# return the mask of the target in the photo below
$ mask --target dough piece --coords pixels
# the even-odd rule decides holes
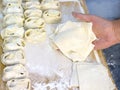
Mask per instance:
[[[30,2],[27,2],[23,5],[24,9],[27,9],[25,10],[30,9],[40,9],[41,7],[40,2],[38,1],[28,1]]]
[[[45,22],[42,18],[36,17],[30,17],[26,19],[25,22],[25,28],[28,29],[37,29],[45,27]]]
[[[5,15],[5,16],[3,20],[3,25],[6,26],[13,25],[14,24],[18,26],[18,27],[22,27],[23,25],[24,18],[23,15],[19,14],[9,14]]]
[[[42,0],[41,5],[42,10],[55,9],[60,9],[60,4],[59,0]]]
[[[57,23],[61,21],[61,12],[57,10],[47,10],[43,13],[43,17],[45,21],[45,22],[50,24]]]
[[[13,25],[14,26],[9,26],[1,31],[1,36],[3,39],[8,37],[12,37],[17,36],[15,37],[23,38],[24,34],[24,28],[22,26],[21,28]]]
[[[3,5],[5,6],[9,3],[16,3],[21,4],[22,2],[22,0],[2,0]]]
[[[6,7],[5,7],[3,11],[4,15],[9,14],[19,13],[23,13],[23,9],[21,5],[22,4],[12,3],[8,3]]]
[[[38,18],[42,17],[42,10],[36,9],[29,9],[25,11],[24,14],[26,18],[31,17],[40,17]]]
[[[25,59],[25,55],[23,51],[24,50],[14,50],[16,51],[11,51],[3,53],[1,56],[1,61],[4,65],[8,65],[21,64],[25,65],[26,61]]]
[[[5,38],[2,46],[4,52],[12,50],[24,49],[25,45],[25,43],[23,39],[15,37],[8,37],[10,38]]]
[[[7,82],[6,86],[7,90],[31,90],[31,83],[30,79],[24,78],[26,79],[13,79]]]
[[[38,43],[45,40],[46,38],[46,33],[44,29],[45,28],[40,28],[42,29],[28,29],[25,33],[25,39],[29,42],[34,43]]]
[[[12,79],[23,79],[27,77],[28,77],[28,72],[24,66],[20,64],[18,64],[14,65],[5,67],[3,71],[3,75],[2,80],[4,81],[8,81]]]
[[[92,50],[93,50],[94,46],[92,43],[92,40],[93,42],[96,38],[96,37],[92,31],[92,23],[80,22],[71,22],[69,21],[59,26],[58,27],[52,37],[53,42],[54,42],[60,51],[66,56],[73,61],[85,61],[85,60]]]
[[[115,90],[115,86],[112,81],[108,74],[108,70],[101,64],[99,65],[90,63],[88,64],[85,63],[83,64],[84,63],[77,65],[78,74],[79,78],[79,86],[80,90]]]

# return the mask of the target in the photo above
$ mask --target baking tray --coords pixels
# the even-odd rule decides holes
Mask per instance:
[[[32,89],[35,90],[42,90],[41,88],[43,83],[49,83],[54,82],[55,84],[57,80],[61,85],[63,84],[67,87],[71,76],[72,70],[72,61],[71,61],[60,53],[61,52],[55,51],[55,50],[51,48],[49,40],[49,38],[46,38],[46,40],[40,43],[36,44],[26,43],[25,51],[26,55],[27,65],[26,63],[26,68],[27,68],[29,72],[30,78],[32,81]],[[81,1],[75,0],[60,0],[61,4],[62,17],[62,21],[59,23],[63,23],[69,20],[74,21],[78,21],[71,15],[72,11],[76,11],[82,13],[88,13],[87,6],[86,8],[85,0],[79,0]],[[108,68],[106,61],[101,51],[92,51],[92,52],[87,59],[87,61],[100,63],[107,67]],[[50,36],[54,31],[57,25],[58,24],[53,24],[55,25],[47,25],[46,27],[47,35]],[[5,90],[5,85],[0,78],[0,90]],[[5,66],[0,63],[0,77],[2,76],[2,71],[4,67]],[[0,20],[2,23],[2,16],[0,13]],[[2,54],[2,49],[0,46],[0,54]],[[2,39],[0,37],[0,44],[2,43]],[[112,78],[110,71],[108,72],[111,78]],[[69,90],[78,90],[76,89],[75,89],[69,88]],[[1,26],[0,29],[2,29]],[[1,7],[0,9],[1,11]],[[42,84],[40,84],[41,82]],[[66,88],[65,90],[67,90]]]

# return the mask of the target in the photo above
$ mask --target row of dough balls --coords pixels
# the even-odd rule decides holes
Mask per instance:
[[[6,66],[3,71],[3,75],[2,80],[6,82],[6,90],[30,90],[31,88],[31,82],[29,78],[28,80],[28,72],[24,65],[26,64],[25,56],[24,51],[24,49],[25,43],[23,39],[24,33],[23,23],[24,19],[23,13],[23,9],[20,3],[12,2],[10,1],[20,1],[18,0],[3,0],[3,3],[7,2],[6,7],[4,3],[4,7],[3,14],[4,14],[3,25],[4,29],[1,31],[1,35],[4,40],[2,47],[3,47],[3,52],[4,52],[1,56],[1,62]]]

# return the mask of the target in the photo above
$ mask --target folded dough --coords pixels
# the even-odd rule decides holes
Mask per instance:
[[[23,13],[23,9],[21,5],[22,4],[12,3],[8,3],[6,7],[4,8],[3,13],[4,15],[9,14],[19,13]]]
[[[28,29],[25,33],[25,39],[29,42],[34,43],[38,43],[45,40],[46,38],[46,30],[45,32],[44,28],[40,28],[42,29]]]
[[[5,6],[9,3],[16,3],[21,4],[22,2],[22,0],[2,0],[2,4]]]
[[[23,79],[27,77],[28,77],[28,72],[24,66],[20,64],[15,64],[17,65],[7,66],[5,67],[3,71],[3,75],[2,80],[4,81],[8,81],[12,79]]]
[[[79,80],[78,78],[79,82],[79,86],[80,90],[115,90],[115,86],[110,77],[108,73],[108,70],[101,64],[97,65],[99,64],[89,63],[85,64],[87,63],[80,63],[82,64],[78,64],[77,67],[78,74]]]
[[[61,21],[61,16],[62,18],[61,13],[59,10],[46,10],[45,12],[44,10],[43,17],[46,23],[53,24],[53,23],[57,23]]]
[[[6,52],[1,55],[1,61],[4,65],[8,65],[21,64],[25,65],[26,61],[25,59],[25,55],[23,51],[24,50],[17,50],[13,51],[10,51]]]
[[[45,23],[44,19],[37,17],[30,17],[26,19],[25,22],[25,26],[24,24],[25,29],[37,29],[45,27]]]
[[[8,14],[4,16],[3,23],[4,26],[14,25],[14,24],[20,27],[24,26],[23,25],[24,19],[23,15],[19,14]]]
[[[40,17],[38,18],[42,17],[42,10],[36,9],[27,9],[29,10],[25,10],[24,14],[26,18],[31,17]]]
[[[41,4],[41,8],[42,10],[55,9],[60,9],[60,4],[59,0],[42,0]]]
[[[23,6],[24,9],[40,9],[41,7],[40,2],[38,1],[27,1],[29,2],[25,2],[25,4]]]
[[[90,53],[93,50],[94,46],[92,43],[92,40],[93,42],[96,38],[96,37],[92,31],[92,23],[80,22],[73,22],[69,21],[63,24],[58,26],[54,34],[53,35],[52,37],[51,35],[52,40],[54,43],[63,54],[73,61],[84,61]]]
[[[24,28],[23,27],[19,27],[12,25],[14,26],[9,26],[2,30],[1,32],[1,36],[3,39],[8,37],[15,36],[21,38],[23,38],[24,34]]]
[[[24,78],[26,79],[13,79],[7,82],[6,85],[7,90],[31,90],[31,83],[30,79]]]
[[[4,52],[12,50],[24,49],[25,45],[25,43],[23,39],[16,37],[8,37],[10,38],[5,38],[2,46]]]

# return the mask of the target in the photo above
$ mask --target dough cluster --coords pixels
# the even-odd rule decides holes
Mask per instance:
[[[24,51],[25,43],[24,38],[23,40],[25,31],[23,25],[24,27],[24,17],[22,4],[22,0],[3,0],[3,16],[4,14],[3,21],[3,30],[1,32],[1,36],[3,40],[2,49],[3,47],[3,54],[1,56],[1,62],[6,66],[3,71],[3,75],[2,78],[5,83],[6,81],[6,90],[30,90],[31,88],[31,82],[29,78],[28,77],[28,72],[25,66],[26,62]]]

